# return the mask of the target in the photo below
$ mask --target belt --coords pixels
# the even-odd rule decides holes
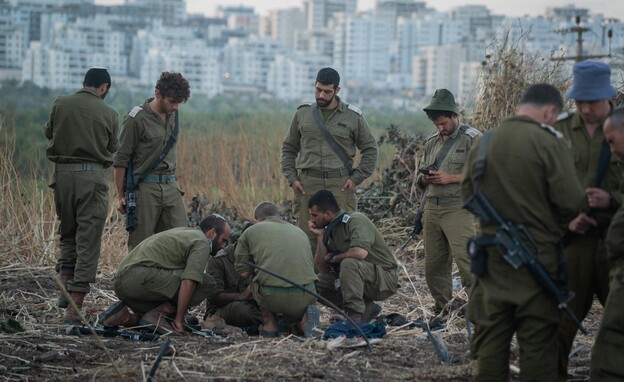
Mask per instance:
[[[344,168],[343,169],[331,170],[327,171],[323,171],[311,169],[304,169],[300,172],[306,175],[317,178],[329,179],[334,178],[338,178],[349,175],[348,170]]]
[[[176,181],[176,179],[175,175],[155,174],[148,174],[142,181],[142,183],[151,183],[166,184],[171,183]],[[141,175],[135,175],[134,178],[134,182],[137,183],[141,177]]]
[[[82,171],[99,170],[103,170],[104,166],[102,164],[94,162],[86,162],[84,163],[55,163],[55,171],[73,171],[77,172]]]
[[[278,293],[290,293],[295,292],[306,293],[300,289],[296,287],[284,287],[266,286],[262,286],[262,290],[263,289],[269,292]],[[315,284],[311,283],[312,284],[308,284],[302,285],[305,289],[310,290],[314,290],[315,286]]]
[[[461,202],[460,198],[454,197],[440,197],[430,196],[432,197],[427,197],[427,202],[432,204],[439,205],[452,204],[457,203],[461,203]]]

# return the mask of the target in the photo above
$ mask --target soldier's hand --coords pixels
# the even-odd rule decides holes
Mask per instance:
[[[301,194],[305,194],[305,191],[299,180],[295,180],[291,185],[292,188],[297,191],[301,193]]]
[[[596,209],[608,209],[611,204],[611,197],[610,193],[602,189],[598,188],[587,188],[585,194],[586,192],[586,196],[588,203],[588,207]]]
[[[252,286],[251,284],[247,286],[247,287],[240,295],[240,300],[243,301],[249,300],[252,299]]]
[[[595,219],[591,217],[584,213],[581,213],[574,219],[569,223],[568,228],[571,232],[578,234],[585,234],[587,230],[593,226],[597,226],[597,223]]]
[[[461,182],[461,178],[462,174],[450,174],[441,171],[431,170],[428,175],[423,175],[422,178],[425,182],[425,184],[438,184],[443,185],[457,183]]]
[[[124,197],[120,197],[118,198],[117,211],[120,212],[122,214],[126,214],[126,201]]]
[[[184,323],[181,321],[176,320],[171,322],[171,325],[175,332],[180,333],[182,333],[184,330]]]
[[[343,192],[350,189],[354,189],[356,188],[356,184],[350,179],[348,179],[343,186],[341,190]]]
[[[318,228],[312,221],[308,221],[308,227],[311,232],[316,236],[318,237],[323,235],[324,233],[324,228]]]

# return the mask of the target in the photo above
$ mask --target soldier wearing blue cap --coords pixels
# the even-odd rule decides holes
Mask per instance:
[[[103,100],[111,86],[111,78],[106,68],[91,68],[86,72],[83,83],[83,88],[74,94],[57,98],[52,106],[49,119],[44,128],[45,136],[49,141],[46,153],[48,160],[54,163],[54,178],[50,186],[54,191],[54,198],[57,214],[60,220],[59,232],[60,236],[60,254],[56,267],[62,282],[77,307],[81,308],[86,294],[90,291],[90,283],[95,282],[101,245],[101,238],[108,210],[108,186],[104,170],[113,164],[113,156],[118,147],[118,114],[114,109],[105,104]],[[72,324],[80,323],[79,313],[70,308],[65,313],[64,322]],[[65,308],[69,305],[62,290],[58,302],[58,307]]]
[[[610,82],[610,67],[604,63],[592,61],[584,61],[575,64],[573,70],[573,84],[566,96],[575,101],[576,112],[563,115],[558,121],[555,126],[571,144],[577,176],[586,190],[587,208],[568,224],[571,240],[565,249],[565,259],[567,266],[569,290],[574,292],[575,296],[570,305],[577,317],[581,320],[586,317],[590,309],[595,294],[604,307],[609,289],[609,268],[604,240],[611,218],[623,201],[619,186],[623,179],[622,171],[624,163],[618,158],[609,158],[609,149],[606,143],[602,125],[614,106],[610,99],[616,95],[616,91]],[[559,380],[566,380],[568,357],[578,327],[565,315],[559,330]]]

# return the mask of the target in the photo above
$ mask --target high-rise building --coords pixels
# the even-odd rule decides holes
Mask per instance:
[[[329,22],[336,14],[343,13],[349,15],[355,14],[357,9],[357,0],[304,0],[304,10],[307,16],[307,29],[310,31],[323,31],[328,26]]]

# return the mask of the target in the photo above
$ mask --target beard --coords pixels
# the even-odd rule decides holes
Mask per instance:
[[[319,107],[326,107],[330,105],[333,101],[335,96],[332,96],[331,98],[327,100],[320,98],[316,98],[316,102]]]
[[[161,99],[160,102],[159,106],[161,110],[161,111],[165,113],[167,117],[170,117],[175,111],[175,109],[168,107],[167,104],[164,99]]]

